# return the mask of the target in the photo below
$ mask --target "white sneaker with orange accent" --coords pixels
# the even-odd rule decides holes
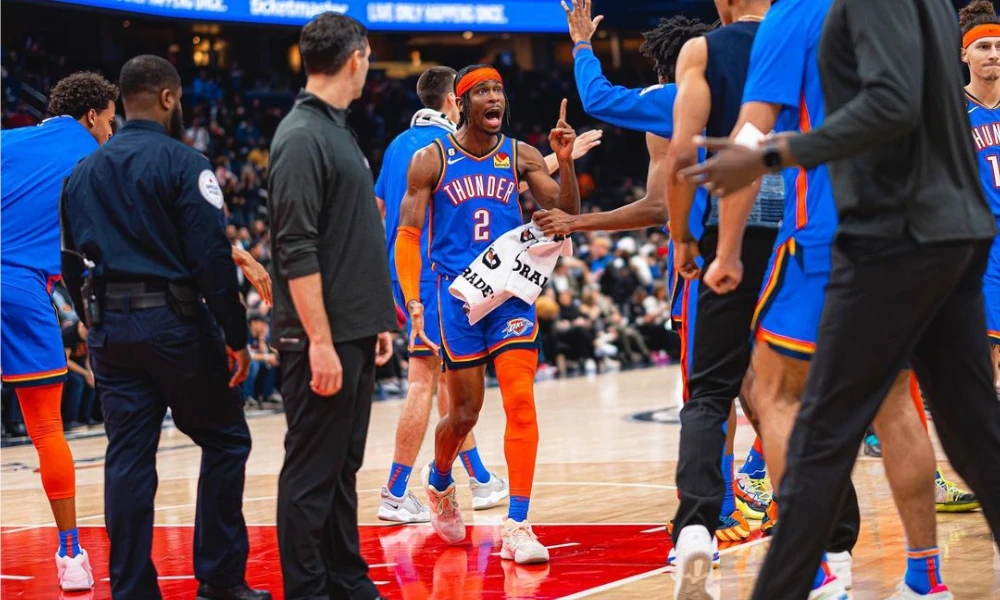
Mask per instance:
[[[539,542],[528,521],[518,522],[511,519],[506,519],[503,524],[501,537],[502,537],[501,559],[514,560],[516,564],[531,564],[549,562],[549,550]]]
[[[81,548],[80,553],[72,557],[60,557],[57,552],[55,559],[59,584],[62,591],[78,591],[89,590],[94,587],[93,575],[88,555],[85,550]]]
[[[457,498],[457,487],[453,481],[445,491],[438,491],[431,484],[426,486],[430,507],[430,519],[434,530],[443,540],[450,544],[455,544],[464,540],[466,535],[465,526],[460,510]]]

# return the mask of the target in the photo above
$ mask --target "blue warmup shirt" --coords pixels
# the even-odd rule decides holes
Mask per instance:
[[[805,133],[823,124],[825,107],[817,58],[818,48],[824,22],[833,0],[783,0],[774,5],[759,26],[751,51],[750,64],[743,95],[743,103],[759,102],[784,106],[775,127],[777,131],[798,131]],[[826,165],[822,164],[808,171],[800,168],[786,170],[786,189],[782,225],[779,231],[778,244],[794,237],[797,243],[807,247],[832,244],[837,226],[837,217],[831,183]]]
[[[673,109],[677,93],[676,84],[658,84],[642,89],[612,85],[603,74],[600,63],[590,46],[582,45],[576,48],[574,56],[574,69],[577,87],[585,111],[588,115],[614,125],[633,130],[652,133],[668,139],[673,135]]]
[[[0,279],[16,276],[17,270],[28,270],[45,282],[58,278],[61,272],[60,231],[58,206],[63,180],[68,177],[77,163],[98,148],[98,143],[82,125],[70,116],[50,118],[36,127],[25,127],[0,132],[0,237],[3,241],[3,248],[0,254]]]
[[[384,155],[381,171],[375,185],[375,195],[384,201],[385,209],[385,227],[390,279],[394,282],[398,280],[395,261],[395,245],[398,233],[401,204],[407,188],[407,175],[410,162],[416,152],[448,134],[452,131],[430,120],[415,118],[413,126],[400,134],[391,142]],[[420,239],[421,255],[426,259],[422,261],[421,281],[431,281],[436,279],[436,274],[432,271],[429,257],[428,232],[430,227],[424,226]],[[429,224],[427,215],[424,222]]]
[[[641,89],[612,85],[602,72],[600,62],[589,45],[578,45],[574,54],[574,69],[577,88],[585,111],[588,115],[614,125],[637,131],[650,133],[668,139],[673,135],[673,113],[677,92],[676,84],[659,84]],[[693,237],[700,239],[704,229],[704,215],[708,202],[708,195],[704,188],[699,187],[692,206],[689,219],[689,229]],[[699,150],[699,159],[704,161],[704,150]]]

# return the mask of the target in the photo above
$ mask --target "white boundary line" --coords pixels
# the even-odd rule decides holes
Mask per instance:
[[[6,575],[0,575],[0,580],[6,580],[25,581],[30,580],[34,578],[33,576],[28,576]]]

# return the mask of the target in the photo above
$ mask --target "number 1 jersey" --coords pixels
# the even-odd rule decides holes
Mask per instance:
[[[973,140],[979,165],[979,169],[982,188],[995,218],[1000,222],[1000,108],[989,109],[967,96],[967,107]]]
[[[500,134],[494,148],[484,156],[478,157],[462,148],[452,133],[433,142],[441,154],[442,168],[432,197],[429,230],[429,251],[433,269],[439,273],[452,276],[460,275],[496,238],[524,223],[519,200],[517,166],[517,141]]]

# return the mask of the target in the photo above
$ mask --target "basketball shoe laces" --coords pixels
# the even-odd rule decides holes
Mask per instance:
[[[743,481],[747,482],[744,489],[751,494],[758,500],[765,504],[771,500],[771,493],[767,486],[765,478],[755,479],[751,478]]]
[[[515,548],[525,541],[537,541],[537,537],[530,528],[530,526],[526,520],[522,522],[518,522],[515,527],[509,530],[509,534],[514,542]]]
[[[439,517],[445,518],[454,515],[457,509],[457,488],[453,488],[451,492],[439,498],[437,504],[436,502],[435,511]]]

